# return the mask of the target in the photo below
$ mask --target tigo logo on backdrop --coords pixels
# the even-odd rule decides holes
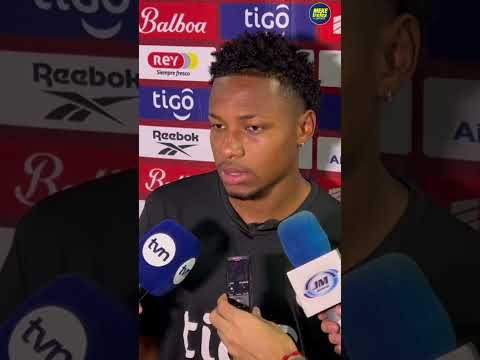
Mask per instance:
[[[176,39],[207,40],[216,40],[217,18],[217,10],[215,5],[204,3],[192,3],[188,4],[161,2],[157,3],[141,3],[139,26],[139,34],[141,40],[159,39]]]
[[[208,107],[209,89],[173,88],[156,88],[140,87],[140,113],[141,117],[149,119],[189,121],[208,121]]]
[[[16,7],[14,13],[5,10],[0,13],[0,33],[10,32],[24,36],[46,36],[63,37],[68,36],[77,37],[78,35],[95,39],[125,39],[133,42],[136,38],[136,32],[133,24],[136,11],[135,7],[136,3],[129,0],[73,0],[69,1],[61,0],[33,0],[29,1],[19,1],[15,2]]]
[[[319,137],[318,140],[317,152],[318,150],[317,159],[318,169],[324,171],[341,172],[341,138],[323,137]]]
[[[160,46],[139,46],[140,70],[140,76],[142,79],[163,80],[192,81],[200,81],[204,82],[210,80],[209,68],[213,58],[212,54],[216,49],[212,47],[182,47]]]
[[[162,52],[153,52],[148,55],[148,62],[150,66],[154,68],[165,69],[189,69],[194,70],[198,65],[198,58],[196,54],[192,53],[184,53]]]
[[[213,161],[213,156],[211,152],[209,130],[205,129],[166,127],[140,126],[139,130],[140,134],[140,141],[139,157],[159,158],[202,161]]]
[[[309,7],[305,5],[296,5],[281,3],[279,4],[229,4],[223,5],[221,9],[222,25],[222,38],[226,40],[234,38],[242,34],[246,31],[252,33],[259,31],[273,31],[281,34],[296,40],[314,40],[315,30],[315,26],[308,19],[308,15]]]
[[[319,25],[324,25],[328,23],[331,18],[332,15],[330,7],[327,4],[323,3],[316,3],[311,6],[309,10],[309,15],[310,19],[314,24]]]

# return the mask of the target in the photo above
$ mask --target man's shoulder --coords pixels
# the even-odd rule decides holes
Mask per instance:
[[[193,176],[179,180],[175,182],[160,187],[155,190],[148,196],[148,203],[178,204],[177,207],[186,206],[189,204],[201,201],[213,200],[212,196],[218,192],[218,177],[216,171]]]

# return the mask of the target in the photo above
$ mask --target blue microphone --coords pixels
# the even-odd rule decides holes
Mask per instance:
[[[0,326],[0,358],[13,360],[34,359],[46,359],[63,360],[86,359],[90,360],[105,359],[131,359],[138,358],[138,346],[136,317],[134,312],[130,312],[122,305],[98,288],[91,282],[76,276],[61,276],[17,308],[12,316]]]
[[[279,225],[277,231],[285,253],[293,266],[298,267],[323,255],[331,251],[331,246],[326,233],[320,225],[314,215],[308,211],[301,211],[282,221]]]
[[[403,360],[407,359],[424,360],[432,360],[455,349],[456,345],[456,337],[448,314],[431,288],[427,279],[414,261],[405,255],[393,253],[371,261],[345,275],[342,291],[342,297],[344,324],[348,330],[342,334],[343,348],[351,360],[376,359]]]
[[[340,289],[341,263],[339,252],[332,249],[327,235],[313,214],[308,211],[301,211],[282,221],[278,227],[278,235],[285,253],[291,263],[296,268],[287,274],[296,293],[298,301],[305,313],[309,317],[331,308],[340,302],[341,293]],[[333,309],[328,312],[328,318],[341,324]]]
[[[139,248],[139,278],[141,290],[155,296],[161,296],[172,290],[175,286],[181,283],[191,271],[195,264],[200,252],[200,242],[192,233],[172,220],[165,220],[155,226],[142,237]]]

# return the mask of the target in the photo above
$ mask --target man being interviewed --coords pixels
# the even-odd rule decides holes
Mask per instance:
[[[263,33],[246,34],[226,44],[215,55],[217,60],[211,65],[212,85],[209,107],[209,119],[211,126],[211,144],[217,171],[196,176],[159,188],[148,197],[140,221],[140,230],[142,234],[164,219],[172,219],[185,226],[200,239],[202,248],[199,260],[185,281],[169,295],[160,298],[146,297],[140,322],[142,334],[158,337],[161,359],[171,359],[265,359],[279,360],[298,350],[310,360],[330,358],[333,354],[316,318],[307,319],[297,304],[285,273],[291,268],[277,236],[277,227],[280,221],[301,210],[311,211],[322,225],[334,245],[338,245],[340,238],[340,204],[316,185],[303,177],[299,169],[299,151],[313,136],[316,126],[316,111],[319,103],[320,87],[307,56],[280,35]],[[237,309],[228,303],[224,295],[227,256],[251,255],[253,287],[252,302],[256,307],[252,313]]]

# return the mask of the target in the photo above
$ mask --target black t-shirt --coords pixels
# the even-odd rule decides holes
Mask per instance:
[[[480,234],[455,218],[444,209],[436,205],[422,193],[413,187],[410,187],[408,207],[392,231],[383,242],[365,262],[392,252],[398,252],[409,256],[414,260],[430,281],[432,288],[443,304],[450,316],[460,344],[471,341],[480,349],[480,293],[479,286],[480,264]]]
[[[279,221],[273,219],[261,224],[245,224],[230,204],[224,188],[216,172],[192,177],[157,189],[147,200],[140,221],[140,233],[144,233],[164,219],[172,219],[186,227],[200,239],[202,250],[197,263],[185,281],[171,293],[159,298],[149,297],[145,299],[140,331],[145,335],[159,336],[161,359],[229,359],[226,348],[220,342],[216,331],[209,321],[209,312],[215,308],[218,297],[225,292],[225,259],[229,256],[248,255],[252,256],[253,280],[253,303],[261,308],[263,317],[283,326],[306,354],[309,360],[335,358],[332,349],[321,329],[317,318],[307,319],[297,304],[286,274],[291,267],[282,249],[276,230]],[[334,246],[340,241],[340,204],[313,183],[311,193],[297,211],[309,210],[316,216]]]

